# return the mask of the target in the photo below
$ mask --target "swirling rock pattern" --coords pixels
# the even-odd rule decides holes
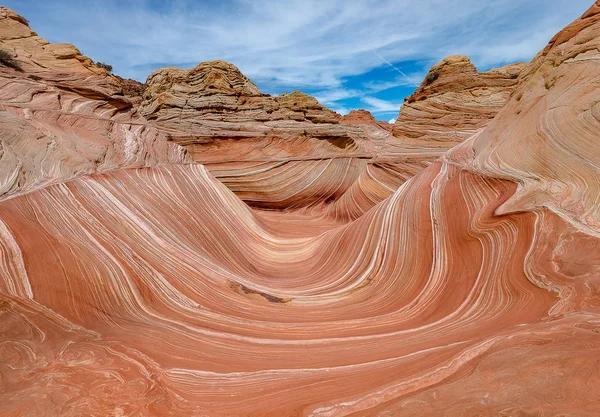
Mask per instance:
[[[510,179],[520,184],[519,191],[501,208],[501,212],[517,211],[543,206],[548,207],[566,219],[594,235],[600,228],[600,206],[598,198],[600,194],[598,136],[600,125],[600,93],[598,89],[598,65],[600,61],[599,12],[600,7],[597,2],[581,19],[577,20],[555,36],[544,50],[539,53],[523,71],[523,79],[505,107],[487,129],[450,153],[448,160],[459,162],[473,170],[491,176]]]
[[[32,190],[44,185],[67,180],[89,173],[106,171],[120,167],[141,167],[190,161],[183,148],[167,141],[163,134],[138,115],[134,105],[136,101],[123,94],[123,80],[110,75],[103,69],[96,67],[89,58],[81,56],[75,47],[49,43],[32,32],[24,19],[6,8],[0,8],[0,49],[13,52],[18,68],[0,66],[0,195],[0,199]]]
[[[516,82],[521,65],[515,65],[479,74],[466,57],[451,57],[432,69],[431,73],[442,74],[432,82],[426,79],[410,101],[418,100],[419,104],[404,106],[399,119],[393,127],[384,122],[377,122],[366,110],[354,111],[342,118],[318,103],[314,98],[299,92],[273,97],[264,94],[233,65],[222,61],[205,62],[190,70],[171,68],[158,70],[149,76],[140,111],[176,143],[186,147],[196,162],[205,164],[211,172],[251,206],[263,208],[288,209],[309,208],[314,212],[315,203],[338,217],[342,211],[347,218],[355,218],[390,195],[408,178],[413,176],[440,156],[450,147],[483,128],[505,103]],[[378,176],[386,182],[373,181],[373,172],[387,171],[388,175]],[[345,202],[333,207],[327,207],[347,193]],[[426,133],[424,125],[436,123]],[[413,107],[417,108],[418,117],[410,111]]]
[[[287,112],[280,98],[263,97],[245,78],[220,61],[196,68],[198,92],[174,93],[190,87],[188,72],[165,70],[166,90],[150,82],[141,107],[122,107],[72,92],[76,104],[42,118],[43,104],[10,91],[15,123],[25,123],[27,110],[38,112],[36,125],[84,143],[91,138],[88,122],[142,126],[155,132],[155,151],[163,156],[182,148],[182,158],[148,161],[147,147],[129,151],[132,159],[101,170],[48,176],[51,180],[22,187],[0,203],[0,415],[73,416],[426,416],[596,416],[600,414],[600,229],[597,224],[598,150],[589,144],[600,134],[597,106],[600,101],[600,77],[595,55],[600,37],[600,1],[581,18],[566,28],[521,72],[508,105],[485,128],[433,162],[405,170],[401,161],[379,162],[375,157],[390,137],[372,135],[387,130],[370,122],[346,125],[338,116],[324,123],[355,141],[347,155],[334,154],[326,139],[307,135],[294,145],[291,127],[308,121],[270,120],[271,131],[263,139],[250,130],[248,138],[212,136],[217,131],[236,132],[232,115],[214,124],[199,122],[198,109],[179,108],[185,130],[177,131],[177,115],[170,110],[188,94],[195,107],[214,99],[234,103],[237,90]],[[46,154],[26,141],[20,160],[44,160]],[[269,158],[254,157],[253,147],[262,141],[272,141]],[[185,159],[185,150],[196,143],[208,153],[190,151],[190,158],[207,158],[207,166]],[[230,160],[237,146],[247,159]],[[280,192],[260,193],[258,182]],[[10,73],[18,86],[27,81]],[[81,135],[64,135],[67,126]],[[248,174],[248,185],[235,183]],[[233,92],[212,94],[219,87]],[[33,165],[27,172],[45,171]]]
[[[42,305],[60,317],[67,340],[75,339],[73,359],[46,352],[43,324],[25,340],[6,337],[11,344],[25,345],[35,365],[11,355],[20,367],[8,385],[10,412],[32,409],[30,398],[19,386],[52,397],[50,390],[68,391],[54,410],[67,410],[71,403],[80,412],[102,409],[115,414],[122,403],[128,406],[127,412],[165,415],[200,412],[210,415],[346,415],[384,406],[396,407],[408,395],[461,376],[477,363],[490,361],[493,369],[507,350],[529,352],[546,339],[559,344],[549,350],[558,352],[580,339],[570,334],[581,327],[582,339],[594,340],[598,315],[581,313],[561,322],[560,309],[548,317],[548,312],[569,301],[539,286],[561,288],[556,294],[570,294],[594,279],[595,259],[584,259],[577,266],[578,280],[574,283],[554,266],[578,250],[577,230],[547,211],[497,217],[492,214],[516,189],[513,183],[474,175],[451,165],[435,163],[384,202],[354,222],[299,238],[277,232],[278,224],[254,215],[238,198],[197,165],[121,171],[54,186],[3,202],[0,208],[3,229],[4,295]],[[502,410],[514,405],[503,390],[489,392],[488,399]],[[89,403],[88,394],[98,383],[111,392]],[[517,410],[539,404],[536,396],[524,397]],[[597,296],[576,292],[580,303],[597,303]],[[425,405],[409,401],[401,407],[419,413]],[[132,367],[117,364],[122,361],[135,363],[136,375],[118,376]],[[14,311],[8,298],[7,313],[29,323],[20,310]],[[69,378],[59,378],[66,366],[77,368]],[[584,365],[579,353],[579,367],[570,373],[580,373]],[[74,335],[82,328],[94,336]],[[432,401],[427,405],[433,413],[439,403]],[[77,386],[73,393],[60,385]],[[90,343],[97,352],[78,345]],[[557,399],[548,393],[547,404]],[[42,401],[38,413],[48,407]]]

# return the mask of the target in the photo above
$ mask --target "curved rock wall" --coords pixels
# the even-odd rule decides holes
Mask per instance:
[[[522,80],[506,106],[483,132],[449,153],[447,159],[467,166],[473,171],[500,178],[507,178],[520,184],[519,191],[500,209],[499,213],[527,210],[539,207],[547,207],[590,233],[596,234],[600,228],[600,154],[598,144],[598,133],[600,129],[600,91],[598,87],[598,65],[600,61],[600,38],[598,34],[600,23],[600,6],[597,1],[583,17],[568,26],[551,40],[548,46],[535,57],[524,70]]]

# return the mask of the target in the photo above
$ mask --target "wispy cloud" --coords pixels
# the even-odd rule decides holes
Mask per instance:
[[[386,112],[395,111],[399,109],[402,103],[398,103],[371,97],[364,97],[360,100],[367,105],[367,110],[374,112]]]
[[[367,81],[363,83],[364,88],[370,92],[377,92],[386,90],[391,88],[400,87],[415,87],[419,85],[423,80],[426,74],[426,71],[420,71],[415,73],[409,73],[408,75],[401,77],[397,77],[393,79],[379,80],[375,80]]]
[[[350,114],[351,109],[343,107],[338,107],[338,106],[334,104],[335,105],[331,106],[331,109],[341,115],[347,115],[349,112]]]
[[[361,96],[372,95],[375,90],[401,86],[412,87],[422,81],[415,75],[425,73],[428,66],[451,54],[467,54],[482,69],[518,60],[530,60],[546,43],[550,37],[591,5],[591,0],[422,0],[418,2],[410,0],[301,0],[295,1],[263,0],[259,2],[247,0],[200,1],[182,0],[159,2],[152,0],[133,0],[125,2],[118,0],[64,0],[57,2],[42,0],[5,0],[4,4],[27,17],[34,30],[51,41],[73,43],[93,59],[111,63],[118,74],[143,81],[152,70],[167,65],[190,67],[204,60],[223,59],[234,63],[266,92],[297,89],[323,92],[317,95],[341,106],[345,99],[359,101]],[[363,79],[359,85],[348,85],[348,79],[389,65],[394,69],[381,74],[379,79]]]
[[[342,100],[353,97],[360,97],[364,92],[360,90],[338,88],[334,89],[323,90],[316,93],[314,95],[320,103],[325,104],[330,104]]]

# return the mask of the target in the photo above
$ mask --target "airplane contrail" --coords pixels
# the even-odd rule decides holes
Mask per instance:
[[[374,50],[370,50],[384,62],[403,76],[409,81],[410,85],[412,85],[418,88],[418,84],[414,83],[405,73],[396,67],[390,62]]]

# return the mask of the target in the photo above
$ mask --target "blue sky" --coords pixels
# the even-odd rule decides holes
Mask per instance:
[[[592,5],[593,0],[397,0],[393,1],[327,0],[284,1],[280,0],[224,0],[220,1],[164,0],[5,0],[3,4],[26,17],[35,31],[49,41],[72,43],[92,59],[112,64],[116,74],[142,81],[155,69],[166,66],[189,68],[205,60],[223,59],[236,65],[266,93],[276,94],[297,89],[317,97],[321,103],[341,113],[360,108],[368,109],[380,120],[389,120],[396,117],[405,96],[410,95],[431,66],[451,54],[467,54],[480,71],[512,62],[530,60],[561,29]]]

